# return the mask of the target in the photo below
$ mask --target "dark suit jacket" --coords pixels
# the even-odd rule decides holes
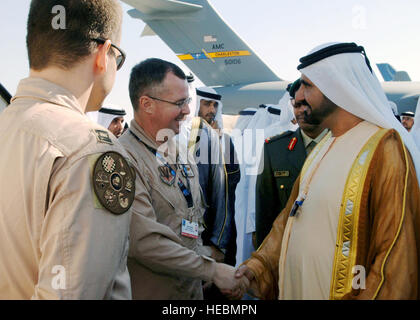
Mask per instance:
[[[285,206],[290,195],[294,183],[299,174],[307,156],[300,128],[295,131],[288,131],[266,140],[264,147],[264,165],[262,173],[257,177],[256,192],[256,238],[257,246],[259,247],[272,228],[273,222]],[[296,136],[297,141],[293,149],[289,151],[289,145]]]

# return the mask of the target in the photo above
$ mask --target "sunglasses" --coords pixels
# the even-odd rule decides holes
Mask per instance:
[[[118,70],[122,67],[124,63],[126,58],[126,54],[125,53],[122,49],[115,45],[111,43],[111,47],[112,47],[118,50],[120,54],[116,56],[116,58],[117,70]],[[100,44],[104,44],[106,40],[101,38],[96,38],[94,39],[90,39]]]

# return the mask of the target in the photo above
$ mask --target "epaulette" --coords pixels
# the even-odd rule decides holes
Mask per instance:
[[[286,131],[280,134],[273,136],[269,138],[265,139],[265,143],[270,143],[279,139],[285,137],[289,136],[295,132],[293,131],[287,130],[289,131]]]

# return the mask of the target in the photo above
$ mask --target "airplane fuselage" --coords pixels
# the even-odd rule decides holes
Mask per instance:
[[[258,83],[237,85],[218,87],[213,87],[217,92],[223,96],[224,113],[234,115],[243,109],[249,107],[257,107],[262,104],[277,104],[285,92],[286,88],[289,83],[288,81],[274,81],[270,82],[262,82]],[[382,82],[382,86],[386,94],[387,98],[397,104],[399,113],[406,111],[415,111],[420,90],[420,82]]]

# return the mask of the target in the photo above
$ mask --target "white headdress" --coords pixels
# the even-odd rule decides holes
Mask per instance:
[[[223,129],[223,122],[222,115],[223,105],[221,101],[221,95],[218,94],[213,88],[207,87],[201,87],[196,89],[197,101],[195,113],[195,116],[198,116],[200,105],[201,100],[214,100],[218,102],[218,106],[217,111],[215,118],[220,129]]]
[[[235,129],[237,129],[241,131],[242,133],[245,128],[246,128],[253,116],[257,111],[257,109],[255,108],[247,108],[239,112],[239,117],[235,125]]]
[[[420,98],[419,96],[415,112],[414,123],[412,128],[410,132],[419,149],[420,149],[420,107]]]
[[[99,110],[94,112],[90,112],[86,113],[89,118],[93,121],[96,122],[105,128],[108,129],[109,126],[114,118],[119,117],[123,117],[126,115],[126,111],[122,108],[118,106],[109,104],[105,107],[103,107]]]
[[[388,101],[392,111],[395,117],[396,116],[398,115],[398,108],[396,104],[392,101]]]
[[[395,117],[380,83],[372,70],[363,48],[353,43],[328,43],[320,46],[311,51],[309,55],[300,59],[302,63],[298,68],[300,72],[310,79],[328,99],[347,111],[365,120],[384,128],[393,128],[398,131],[411,154],[417,171],[418,179],[420,171],[420,152],[415,143],[412,137]]]

